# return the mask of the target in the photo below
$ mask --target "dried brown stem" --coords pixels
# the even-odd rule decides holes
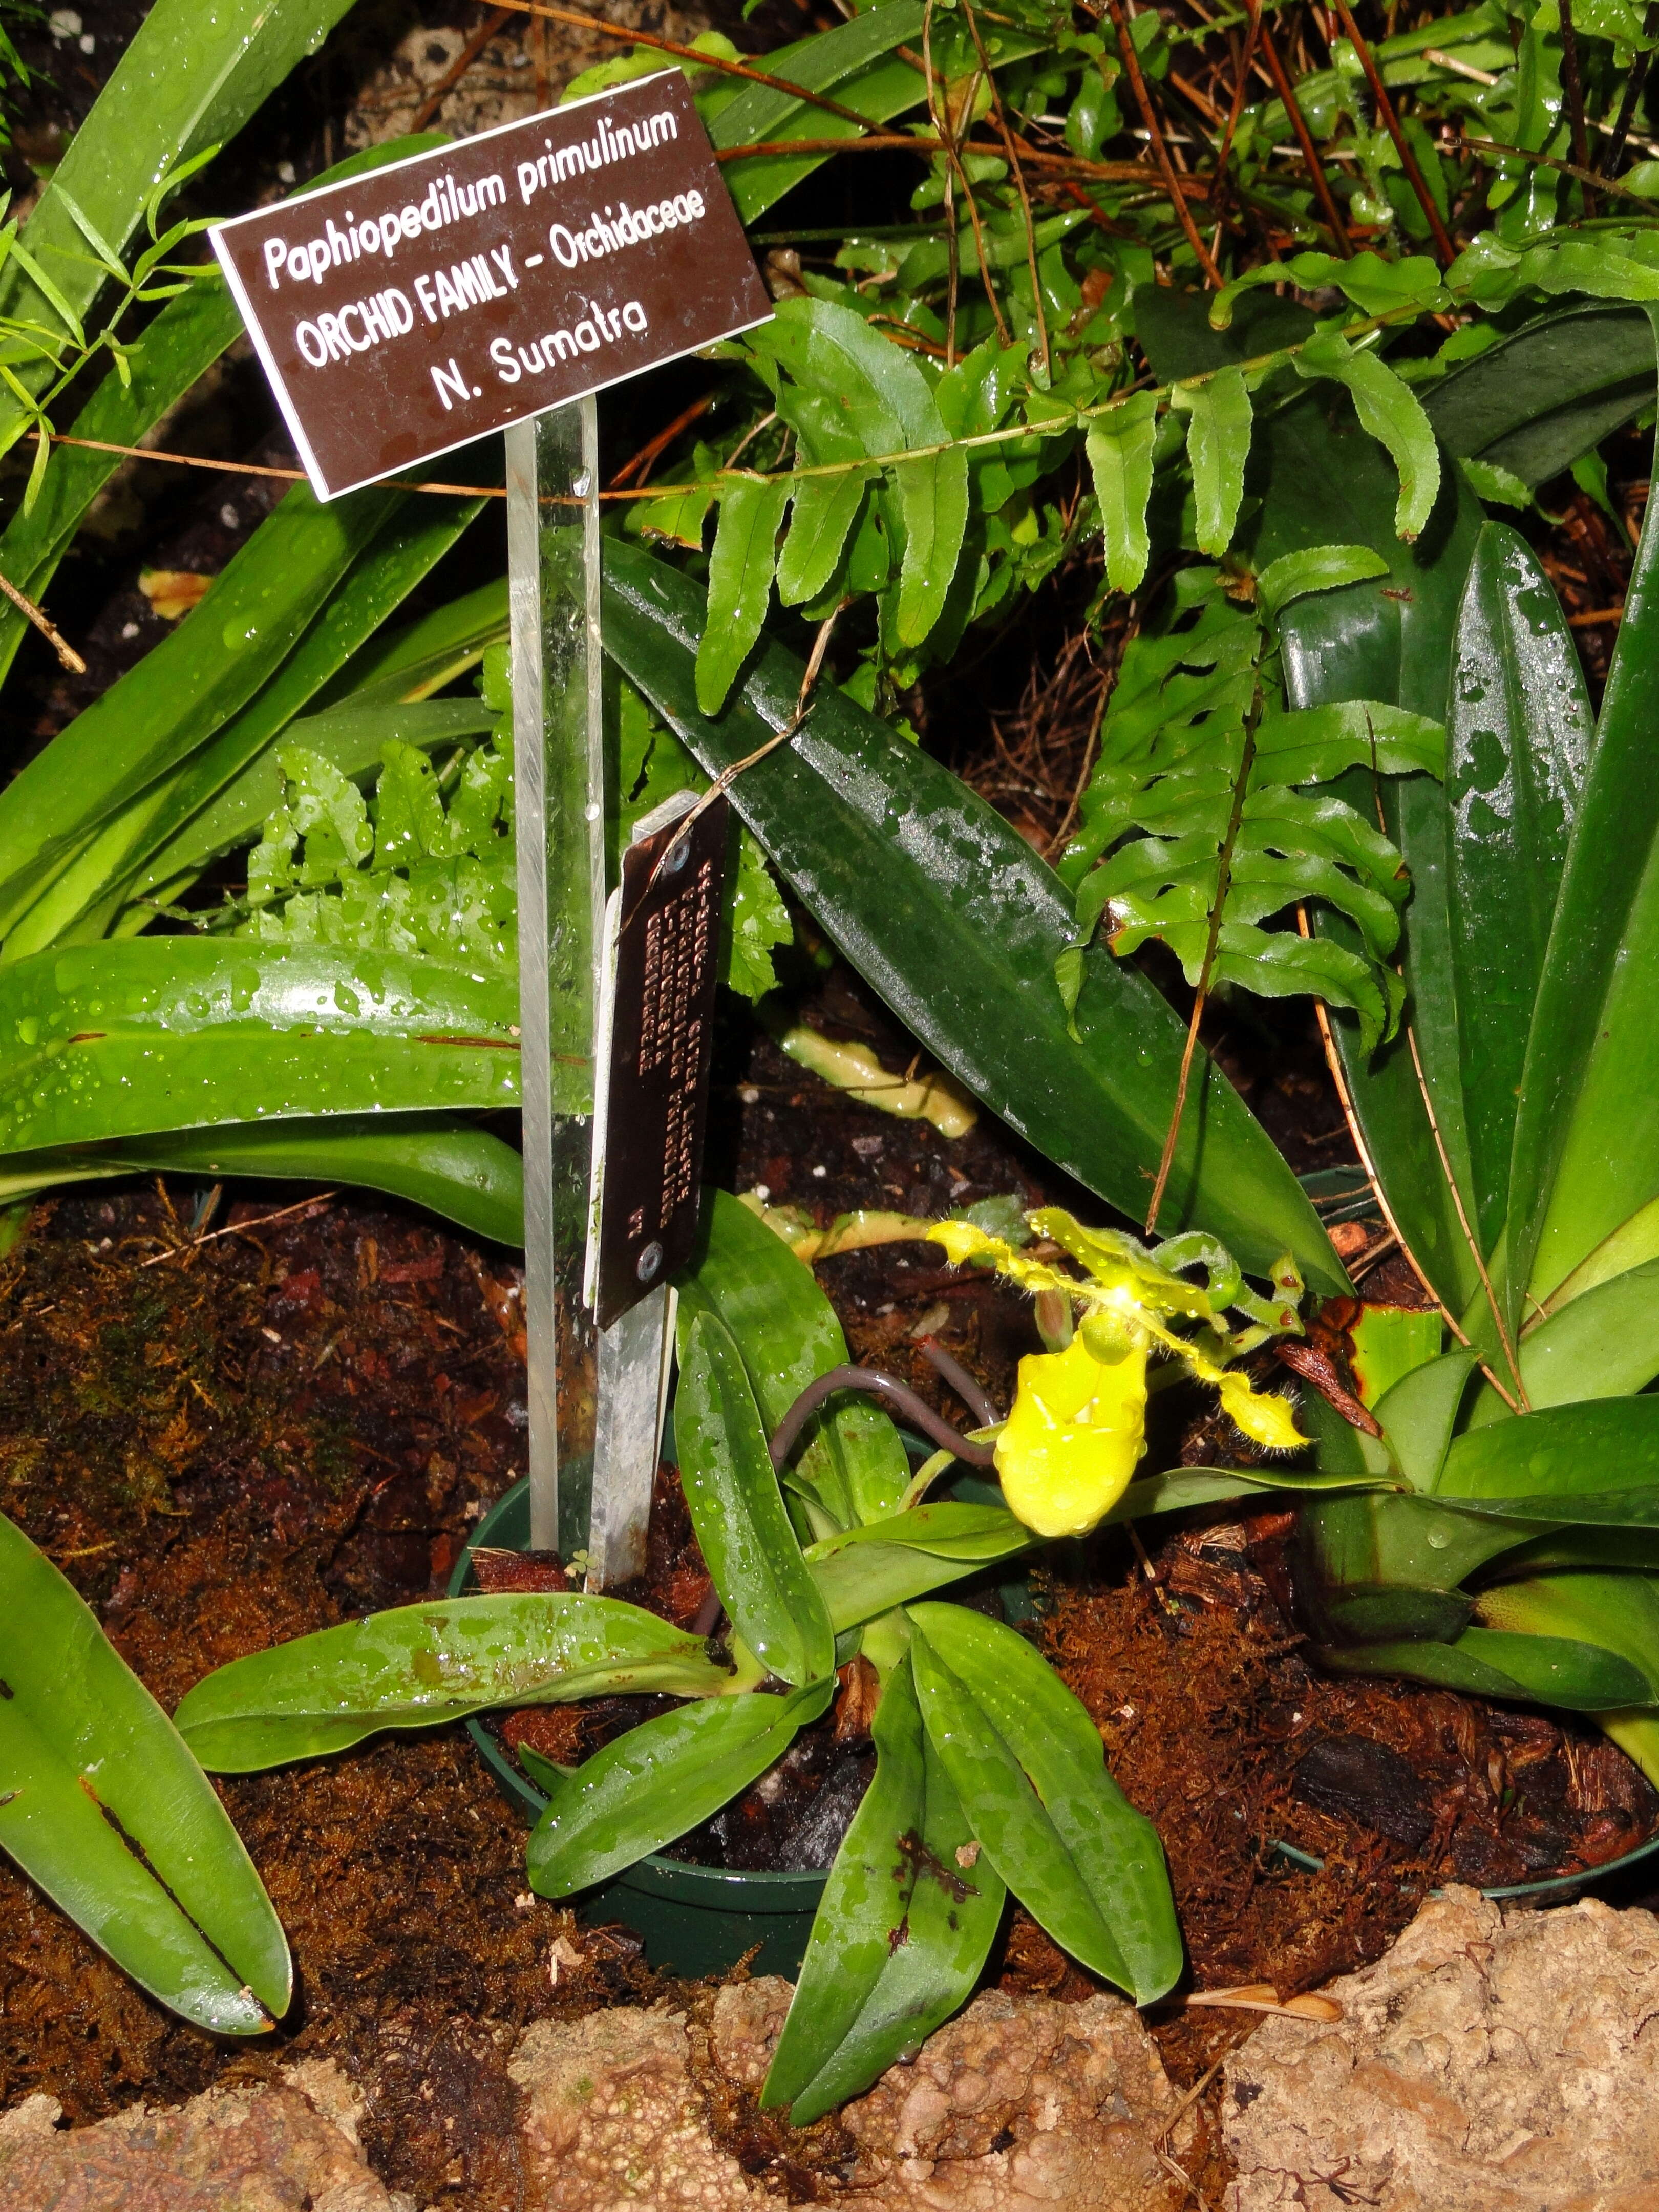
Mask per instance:
[[[644,30],[612,23],[588,12],[546,4],[546,0],[502,0],[506,9],[542,18],[631,45],[647,46],[707,70],[762,84],[866,129],[870,119],[854,110],[797,83],[744,64],[737,63]]]
[[[1627,75],[1620,109],[1601,166],[1602,174],[1610,178],[1616,173],[1645,85],[1651,61],[1651,52],[1638,53]],[[1659,0],[1650,0],[1644,21],[1644,34],[1650,38],[1659,33]]]
[[[1360,33],[1346,0],[1334,0],[1335,11],[1366,76],[1380,117],[1401,160],[1401,165],[1425,218],[1443,270],[1456,258],[1456,248],[1448,232],[1415,156],[1403,132],[1397,114],[1370,49]]]
[[[1589,170],[1589,158],[1585,119],[1585,108],[1579,57],[1571,0],[1559,0],[1559,10],[1562,50],[1563,87],[1568,111],[1573,162],[1582,170]],[[1585,214],[1593,213],[1594,195],[1592,187],[1586,185],[1583,195]]]
[[[1194,220],[1176,173],[1141,67],[1121,0],[1103,0],[1115,33],[1121,54],[1156,158],[1180,222],[1209,288],[1219,290],[1224,280]],[[1091,0],[1091,12],[1098,11]]]
[[[1269,76],[1290,120],[1325,220],[1340,256],[1352,258],[1354,249],[1310,131],[1262,16],[1261,0],[1246,0],[1250,9],[1250,33],[1258,40]],[[1248,71],[1241,69],[1241,89]]]
[[[1469,1221],[1462,1194],[1438,1124],[1413,1028],[1407,1024],[1406,1034],[1421,1097],[1443,1175],[1467,1246],[1471,1253],[1499,1342],[1514,1382],[1516,1402],[1523,1412],[1531,1410],[1516,1352],[1480,1248]]]
[[[452,65],[415,112],[407,128],[411,134],[424,131],[444,102],[483,51],[511,18],[512,9],[497,6],[463,47]]]
[[[6,577],[0,573],[0,589],[24,617],[52,645],[64,667],[75,676],[86,674],[86,662],[67,641],[43,611]]]
[[[1001,138],[1021,202],[1028,261],[1044,376],[1051,374],[1051,349],[1042,298],[1030,201],[1022,166],[970,0],[960,0],[990,94],[993,116]]]

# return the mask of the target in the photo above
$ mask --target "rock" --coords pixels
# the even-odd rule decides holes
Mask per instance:
[[[1138,2014],[1127,2002],[1100,1995],[1077,2005],[988,1990],[928,2041],[913,2064],[891,2067],[867,2095],[846,2107],[840,2118],[860,2148],[854,2193],[843,2200],[845,2212],[1178,2212],[1192,2192],[1159,2154],[1160,2138],[1176,2116],[1179,2103]],[[1177,2162],[1192,2134],[1189,2120],[1176,2126],[1166,2154]]]
[[[331,2063],[316,2062],[291,2070],[317,2093],[323,2108],[297,2085],[210,2090],[174,2111],[152,2112],[140,2106],[91,2126],[58,2130],[57,2100],[38,2094],[0,2118],[0,2201],[9,2212],[413,2212],[411,2199],[388,2192],[363,2161],[354,2136],[356,2106],[348,2086]],[[350,2127],[330,2117],[330,2108],[344,2113]]]
[[[1138,2015],[1128,2004],[1103,1996],[1077,2006],[989,1992],[928,2041],[915,2063],[896,2066],[840,2117],[859,2149],[843,2212],[1178,2212],[1188,2191],[1157,2154],[1178,2103]],[[670,2212],[726,2212],[779,2202],[714,2142],[693,2072],[684,2015],[619,2008],[568,2024],[538,2023],[525,2033],[509,2069],[526,2093],[526,2204],[543,2212],[620,2212],[636,2204]],[[753,2093],[763,2081],[793,1991],[787,1981],[768,1976],[721,1990],[708,2023],[709,2052],[729,2080]],[[1191,2130],[1176,2130],[1176,2158]]]
[[[1381,1961],[1328,1986],[1345,2016],[1328,2027],[1273,2017],[1228,2060],[1223,2109],[1225,2142],[1237,2169],[1226,2212],[1265,2212],[1290,2205],[1364,2205],[1382,2212],[1655,2212],[1659,2206],[1659,2036],[1644,2033],[1659,2010],[1659,1919],[1641,1910],[1614,1911],[1592,1899],[1558,1910],[1503,1911],[1471,1889],[1455,1888],[1429,1902]]]
[[[779,1976],[763,1976],[722,1988],[716,1996],[710,2022],[711,2045],[715,2060],[727,2077],[742,2087],[758,2092],[769,2068],[793,1995],[793,1985]]]
[[[624,2212],[624,2208],[647,2205],[657,2212],[736,2212],[736,2208],[777,2202],[750,2185],[735,2159],[715,2145],[708,2130],[703,2101],[690,2076],[685,2016],[665,2011],[619,2007],[570,2023],[538,2022],[527,2028],[508,2066],[525,2094],[524,2142],[527,2206],[558,2212]]]

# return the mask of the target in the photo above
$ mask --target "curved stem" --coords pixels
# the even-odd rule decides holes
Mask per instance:
[[[836,1367],[807,1385],[784,1415],[771,1441],[770,1455],[775,1469],[781,1469],[810,1418],[831,1397],[842,1390],[852,1390],[882,1399],[929,1438],[969,1464],[988,1468],[994,1462],[991,1446],[971,1443],[909,1389],[892,1376],[870,1368],[848,1364]]]
[[[962,1364],[931,1335],[919,1339],[919,1349],[972,1413],[978,1426],[988,1427],[999,1424],[1003,1417],[983,1389]]]

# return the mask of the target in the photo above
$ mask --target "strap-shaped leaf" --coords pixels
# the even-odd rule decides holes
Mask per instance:
[[[1448,707],[1447,800],[1451,817],[1448,892],[1472,1176],[1484,1247],[1492,1249],[1507,1212],[1511,1148],[1528,1038],[1568,844],[1592,739],[1593,720],[1578,655],[1553,586],[1524,540],[1510,526],[1488,522],[1478,542],[1460,614]]]
[[[973,1850],[973,1833],[942,1761],[924,1732],[907,1653],[884,1683],[872,1729],[878,1767],[830,1869],[789,2011],[762,2094],[762,2106],[790,2105],[792,2123],[802,2126],[868,2087],[887,2066],[909,2055],[970,1996],[997,1930],[1006,1891],[987,1854]]]
[[[1077,938],[1072,900],[1018,835],[949,772],[830,687],[821,687],[800,734],[737,780],[733,802],[823,928],[911,1030],[966,1085],[1084,1182],[1130,1211],[1145,1205],[1146,1174],[1157,1170],[1177,1083],[1185,1027],[1149,983],[1103,951],[1085,953],[1073,1042],[1054,980],[1055,960]],[[706,611],[696,585],[629,547],[607,547],[605,620],[608,649],[712,774],[752,751],[793,715],[804,672],[799,659],[769,645],[718,724],[700,716],[689,677]],[[1218,1072],[1202,1063],[1203,1097],[1184,1118],[1170,1186],[1171,1225],[1201,1220],[1252,1272],[1268,1272],[1280,1253],[1292,1250],[1309,1280],[1334,1288],[1344,1279],[1303,1191]]]
[[[88,708],[0,793],[0,932],[8,931],[88,835],[197,750],[272,676],[382,523],[411,495],[375,489],[365,498],[319,505],[306,487],[295,487],[212,583],[199,605],[137,665]]]
[[[434,1115],[388,1115],[242,1124],[7,1157],[0,1162],[0,1206],[65,1183],[142,1172],[297,1180],[385,1190],[456,1222],[471,1234],[509,1245],[524,1243],[522,1154],[475,1121]]]
[[[903,49],[921,44],[925,12],[919,0],[885,0],[830,29],[769,53],[768,72],[818,91],[832,91],[838,103],[878,125],[924,103],[926,78]],[[732,163],[723,173],[744,222],[751,222],[830,157],[835,141],[859,135],[853,120],[793,100],[787,93],[721,78],[697,97],[716,148],[807,140],[815,150],[798,155],[781,152]],[[1006,27],[999,27],[993,52],[993,67],[1004,67],[1042,50],[1048,41]],[[948,48],[948,21],[933,27],[936,66]],[[972,69],[972,50],[961,57],[964,68]]]
[[[1193,472],[1199,549],[1217,557],[1230,549],[1243,494],[1254,416],[1249,392],[1241,368],[1225,367],[1201,385],[1177,385],[1172,395],[1176,408],[1189,414],[1188,450]]]
[[[705,713],[717,714],[738,672],[758,637],[765,620],[776,562],[776,542],[790,495],[787,481],[758,478],[731,484],[721,493],[719,523],[709,570],[709,622],[697,657],[697,694],[700,706]]]
[[[1510,1289],[1517,1309],[1524,1289],[1540,1300],[1659,1192],[1659,1121],[1650,1108],[1659,1075],[1659,1026],[1652,1018],[1650,983],[1659,945],[1659,777],[1653,774],[1652,735],[1659,709],[1659,512],[1645,517],[1540,979],[1516,1128],[1509,1237]]]
[[[1457,1415],[1474,1362],[1474,1353],[1461,1347],[1413,1369],[1376,1398],[1375,1413],[1395,1462],[1414,1491],[1425,1493],[1436,1490]]]
[[[774,1431],[802,1390],[819,1376],[848,1362],[849,1354],[839,1320],[811,1272],[757,1215],[726,1192],[705,1190],[698,1252],[694,1266],[678,1280],[682,1314],[707,1311],[724,1322],[738,1345],[766,1431]],[[792,1479],[809,1485],[830,1522],[842,1528],[893,1514],[909,1478],[902,1442],[888,1416],[866,1398],[847,1393],[814,1416],[793,1457]]]
[[[1106,1771],[1101,1737],[1083,1707],[1031,1645],[1012,1630],[962,1607],[930,1603],[910,1607],[913,1665],[925,1726],[960,1797],[969,1827],[1007,1886],[1053,1937],[1082,1962],[1146,2003],[1168,1990],[1181,1970],[1182,1947],[1161,1847],[1153,1824],[1128,1804]]]
[[[1632,1396],[1561,1406],[1470,1431],[1455,1439],[1447,1454],[1437,1493],[1448,1498],[1495,1498],[1546,1493],[1568,1501],[1578,1492],[1592,1492],[1615,1486],[1659,1485],[1659,1398]]]
[[[141,223],[158,179],[201,150],[228,142],[296,63],[311,55],[349,0],[235,0],[206,12],[193,0],[161,0],[148,10],[54,174],[55,190],[43,191],[21,235],[33,264],[48,270],[75,310],[84,315],[109,280],[63,202],[66,193],[109,246],[124,252]],[[0,279],[0,315],[27,319],[40,313],[40,301],[16,253]],[[9,444],[21,404],[0,392],[0,445]],[[45,379],[24,365],[23,378],[37,391]]]
[[[1626,1663],[1646,1689],[1601,1699],[1603,1705],[1659,1704],[1659,1581],[1646,1574],[1565,1574],[1504,1583],[1484,1594],[1477,1603],[1477,1616],[1493,1632],[1506,1632],[1520,1639],[1571,1638],[1595,1647]]]
[[[113,448],[136,446],[242,331],[240,315],[216,267],[201,270],[179,295],[162,305],[120,369],[111,368],[74,418],[73,435]],[[39,604],[88,507],[123,461],[119,450],[58,449],[30,512],[15,511],[0,537],[0,571]],[[302,191],[313,191],[446,143],[441,134],[418,134],[364,150],[309,181]],[[0,680],[8,672],[27,624],[21,611],[8,602],[0,610]]]
[[[783,1696],[752,1693],[712,1698],[659,1716],[623,1734],[562,1781],[544,1769],[537,1777],[550,1791],[550,1802],[528,1840],[527,1862],[531,1887],[545,1897],[562,1897],[596,1883],[701,1824],[777,1761],[799,1729],[821,1716],[835,1691],[833,1678]]]
[[[1321,1653],[1326,1663],[1346,1671],[1400,1676],[1492,1698],[1535,1702],[1587,1712],[1649,1704],[1646,1677],[1626,1658],[1594,1643],[1572,1638],[1471,1628],[1449,1644],[1426,1639],[1392,1641]]]
[[[1421,534],[1435,503],[1440,483],[1440,461],[1434,434],[1421,404],[1407,386],[1374,354],[1358,351],[1332,332],[1309,342],[1294,359],[1297,372],[1304,377],[1327,377],[1341,383],[1350,391],[1361,426],[1387,448],[1399,474],[1400,489],[1395,525],[1397,536],[1408,541]]]
[[[565,1703],[596,1695],[665,1693],[684,1697],[716,1697],[730,1680],[729,1671],[709,1659],[704,1641],[620,1600],[572,1593],[500,1594],[437,1600],[370,1615],[230,1662],[196,1685],[176,1709],[175,1723],[200,1761],[217,1771],[247,1771],[339,1750],[384,1729],[428,1727],[495,1705]]]
[[[771,1672],[800,1687],[834,1673],[834,1631],[789,1522],[753,1394],[736,1340],[716,1314],[692,1313],[681,1335],[675,1419],[685,1498],[705,1562],[739,1637]]]
[[[177,2012],[216,2033],[243,2034],[265,2030],[289,2006],[292,1975],[285,1938],[259,1879],[214,1791],[164,1712],[118,1656],[70,1584],[8,1518],[0,1519],[0,1844],[135,1980]]]
[[[1107,578],[1114,590],[1127,593],[1138,588],[1145,576],[1151,548],[1146,520],[1152,487],[1152,456],[1157,431],[1157,403],[1153,395],[1142,392],[1091,421],[1085,441],[1104,534]]]
[[[1003,1506],[944,1501],[919,1506],[871,1524],[824,1539],[811,1547],[806,1557],[815,1564],[870,1543],[903,1545],[940,1558],[976,1562],[1000,1559],[1033,1542],[1031,1533]]]
[[[1576,305],[1542,314],[1449,373],[1425,394],[1425,408],[1446,451],[1461,457],[1478,457],[1510,472],[1529,488],[1547,483],[1653,402],[1655,337],[1646,313],[1638,306]]]
[[[9,1152],[191,1127],[384,1108],[386,1111],[512,1106],[517,1100],[517,994],[510,975],[483,980],[454,965],[390,954],[237,939],[170,937],[51,951],[0,970],[0,1035],[14,1041],[0,1066],[0,1151]],[[585,1111],[586,1091],[573,1088],[569,1111]]]
[[[1648,1261],[1590,1288],[1540,1322],[1521,1342],[1520,1364],[1529,1401],[1535,1409],[1640,1392],[1659,1374],[1659,1261]],[[1471,1423],[1482,1421],[1482,1408],[1497,1396],[1487,1386]],[[1497,1401],[1498,1410],[1484,1416],[1494,1419],[1505,1411]]]
[[[968,1559],[954,1553],[930,1551],[906,1543],[873,1541],[835,1552],[811,1561],[811,1570],[837,1635],[911,1601],[958,1582],[991,1562],[982,1556]],[[1028,1540],[1016,1543],[1011,1535],[1006,1551],[995,1556],[1014,1558],[1030,1547]]]

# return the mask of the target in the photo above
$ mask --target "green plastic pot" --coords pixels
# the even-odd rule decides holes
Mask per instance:
[[[623,1921],[642,1938],[650,1965],[691,1978],[724,1972],[760,1947],[751,1962],[754,1972],[796,1977],[827,1878],[823,1872],[745,1872],[700,1866],[653,1854],[574,1900],[579,1918],[590,1925]],[[528,1484],[521,1480],[503,1496],[481,1522],[451,1575],[449,1594],[455,1596],[476,1586],[471,1570],[471,1551],[479,1547],[524,1551],[529,1545]],[[507,1797],[536,1819],[548,1802],[480,1721],[465,1724],[479,1753]]]

